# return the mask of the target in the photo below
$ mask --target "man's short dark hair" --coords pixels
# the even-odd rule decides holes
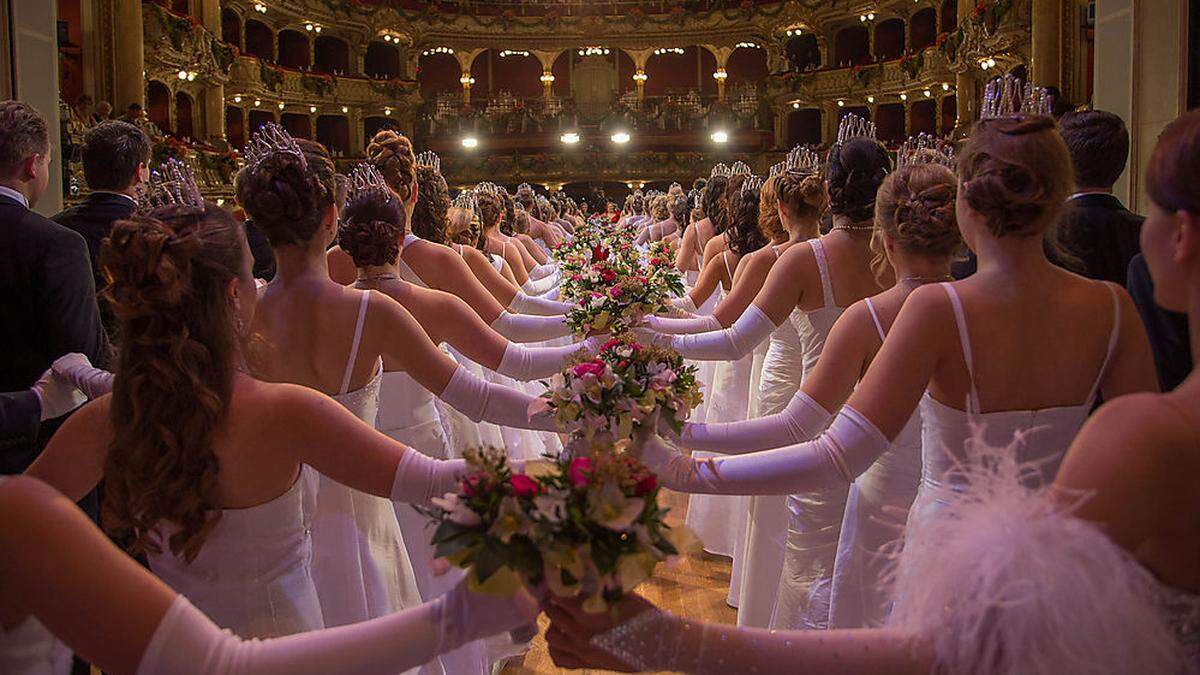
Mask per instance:
[[[1095,110],[1066,113],[1060,120],[1060,129],[1069,151],[1075,170],[1077,187],[1094,188],[1110,189],[1120,176],[1127,163],[1130,143],[1129,135],[1124,122],[1118,115],[1104,111]]]
[[[0,101],[0,173],[7,175],[13,174],[24,160],[35,154],[46,154],[49,150],[49,139],[47,123],[38,111],[24,102],[14,100]]]
[[[87,132],[84,138],[81,155],[84,174],[88,187],[93,190],[122,191],[128,188],[135,180],[139,164],[148,163],[151,156],[151,145],[148,137],[138,126],[121,121],[104,121]]]
[[[134,112],[142,110],[144,108],[140,104],[136,103],[132,103],[128,105],[127,110],[129,112]]]

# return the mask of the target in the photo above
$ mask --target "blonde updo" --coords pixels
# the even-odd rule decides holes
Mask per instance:
[[[777,188],[779,176],[769,176],[760,189],[760,202],[758,220],[759,229],[769,241],[779,241],[787,238],[787,233],[778,214],[778,195]]]
[[[884,277],[889,267],[884,250],[882,235],[886,234],[897,248],[909,253],[935,258],[950,257],[959,252],[963,244],[957,224],[955,207],[957,184],[954,173],[942,164],[910,164],[893,172],[885,178],[878,191],[875,202],[875,228],[871,243],[873,255],[872,268],[877,277]]]

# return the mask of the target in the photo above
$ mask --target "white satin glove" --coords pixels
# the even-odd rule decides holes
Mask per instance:
[[[572,304],[546,298],[531,296],[519,290],[507,307],[513,314],[524,314],[546,316],[555,316],[564,315],[574,307]]]
[[[90,400],[111,392],[114,378],[112,373],[93,367],[87,356],[80,353],[70,353],[59,358],[52,365],[53,370],[75,386],[86,395]]]
[[[524,314],[512,314],[503,310],[500,315],[491,323],[491,327],[504,337],[514,342],[537,342],[566,336],[571,334],[571,329],[567,326],[565,317],[561,315],[551,316],[535,316]]]
[[[723,423],[685,423],[678,443],[685,448],[712,451],[728,454],[742,454],[781,447],[806,441],[819,434],[828,423],[832,415],[803,391],[798,391],[783,410],[775,414],[742,421]]]
[[[599,337],[592,336],[579,343],[558,347],[531,347],[509,342],[496,372],[519,381],[529,381],[551,376],[561,371],[573,356],[580,352],[595,352],[602,343]]]
[[[536,280],[531,277],[522,285],[520,290],[528,294],[538,296],[544,295],[555,289],[558,285],[561,279],[556,275],[551,275]]]
[[[73,385],[67,379],[56,373],[53,366],[43,373],[31,388],[40,403],[40,421],[61,417],[89,400],[87,396]]]
[[[737,360],[752,352],[754,348],[767,339],[777,327],[765,313],[752,303],[733,325],[727,329],[697,334],[678,335],[671,338],[670,346],[686,358],[697,360]]]
[[[461,459],[442,460],[429,457],[410,447],[404,451],[397,463],[390,495],[390,499],[394,501],[417,504],[423,504],[436,497],[440,497],[455,490],[459,480],[467,471],[466,461]]]
[[[489,383],[473,375],[460,365],[444,389],[438,396],[443,401],[476,422],[483,421],[513,428],[558,432],[553,416],[548,413],[531,416],[529,410],[539,399],[511,388]]]
[[[136,675],[369,675],[401,672],[415,668],[443,653],[473,641],[534,623],[539,612],[537,600],[522,588],[511,598],[487,596],[469,591],[464,580],[447,594],[420,606],[364,622],[277,638],[247,641],[219,628],[183,596],[177,596],[156,629],[140,659]]]
[[[655,435],[640,440],[639,456],[667,488],[690,493],[749,495],[788,495],[815,491],[850,484],[890,447],[890,442],[870,421],[849,406],[844,406],[826,432],[814,440],[781,448],[731,457],[697,460],[684,455]]]
[[[669,302],[675,307],[683,311],[692,314],[694,314],[699,311],[690,295],[686,294],[678,298],[671,298]]]
[[[651,316],[646,317],[646,327],[654,331],[665,334],[697,334],[725,330],[717,318],[711,315],[702,315],[683,318],[678,318]]]
[[[558,265],[553,262],[549,262],[535,266],[527,273],[530,280],[539,280],[551,275],[558,271]]]

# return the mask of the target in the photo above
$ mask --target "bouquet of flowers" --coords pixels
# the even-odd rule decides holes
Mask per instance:
[[[563,371],[561,386],[549,386],[543,397],[562,428],[574,428],[570,449],[577,455],[583,450],[622,443],[632,435],[632,431],[657,415],[678,434],[691,411],[702,402],[701,386],[696,377],[697,367],[685,364],[683,357],[670,349],[643,346],[627,337],[617,337],[605,343],[596,356],[580,360]]]
[[[459,491],[433,500],[434,508],[422,510],[438,524],[432,540],[436,555],[468,571],[468,583],[479,592],[508,595],[524,584],[535,586],[545,583],[550,591],[563,597],[585,594],[587,611],[600,612],[649,577],[658,563],[676,555],[692,536],[684,529],[671,529],[664,521],[667,510],[658,506],[659,487],[653,474],[634,457],[605,451],[590,457],[554,458],[546,472],[535,476],[512,472],[503,450],[488,448],[467,451],[466,456],[471,472],[463,479]]]

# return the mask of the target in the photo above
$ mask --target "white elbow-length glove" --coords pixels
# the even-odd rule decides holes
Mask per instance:
[[[697,360],[737,360],[752,352],[754,348],[769,337],[776,327],[769,317],[752,303],[730,328],[704,333],[672,336],[670,340],[670,346],[686,358]]]
[[[694,314],[699,310],[690,296],[686,294],[678,298],[672,298],[668,301],[675,307],[686,312]]]
[[[469,591],[465,580],[445,595],[416,607],[360,623],[264,640],[246,640],[220,628],[181,595],[177,596],[155,630],[138,664],[137,675],[372,675],[406,671],[469,642],[531,624],[538,614],[538,601],[522,589],[510,597],[485,595]]]
[[[525,393],[505,386],[489,383],[473,375],[463,367],[458,366],[444,389],[438,396],[443,401],[476,422],[483,421],[513,428],[546,431],[558,431],[553,415],[548,414],[530,415],[530,406],[539,400]]]
[[[111,392],[114,377],[112,373],[94,367],[86,355],[79,353],[70,353],[59,358],[53,363],[52,367],[55,372],[67,380],[86,395],[90,400]]]
[[[652,316],[646,317],[646,327],[655,332],[674,335],[683,334],[697,334],[725,330],[717,318],[711,315],[701,315],[683,318]]]
[[[519,381],[529,381],[551,376],[561,371],[575,354],[581,351],[595,352],[602,343],[598,337],[592,336],[579,343],[560,347],[529,347],[509,342],[496,372]]]
[[[550,316],[537,316],[525,314],[512,314],[503,310],[500,315],[491,323],[491,327],[504,337],[515,342],[535,342],[558,338],[570,335],[572,331],[567,325],[565,317],[560,315]]]
[[[742,455],[699,460],[686,456],[657,436],[650,436],[640,445],[640,457],[666,487],[679,491],[693,493],[748,495],[784,495],[816,491],[850,483],[888,449],[890,442],[870,421],[849,406],[844,406],[831,425],[821,436],[811,441],[776,449]]]
[[[558,265],[554,262],[548,262],[536,266],[529,271],[528,274],[529,279],[536,281],[551,275],[558,271]]]
[[[45,371],[31,387],[40,404],[40,420],[43,421],[60,417],[87,402],[87,396],[73,385],[70,381],[60,375],[51,367]]]
[[[513,314],[524,314],[546,316],[564,315],[574,307],[572,304],[537,296],[531,296],[519,290],[507,307]]]
[[[685,423],[678,444],[689,449],[714,451],[725,454],[745,454],[804,442],[818,435],[827,425],[832,415],[803,391],[798,391],[783,410],[775,414],[737,422],[719,423]]]
[[[528,294],[537,296],[544,295],[555,289],[558,285],[560,281],[560,277],[556,275],[550,275],[536,280],[531,277],[522,285],[520,290]]]

